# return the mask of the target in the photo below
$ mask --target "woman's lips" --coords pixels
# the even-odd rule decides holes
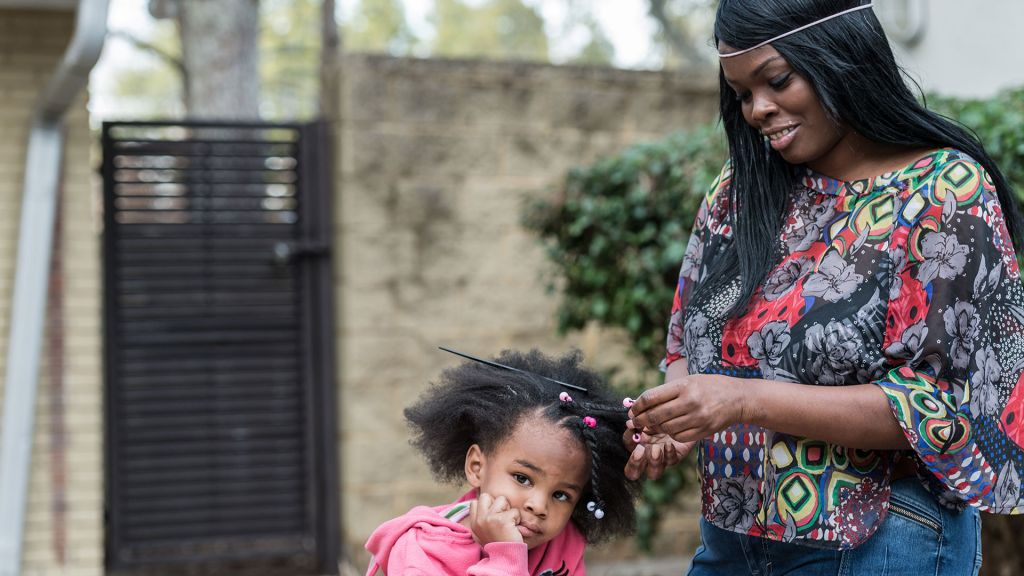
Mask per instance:
[[[774,150],[779,151],[783,150],[791,144],[795,137],[796,133],[799,129],[799,125],[793,125],[795,126],[788,127],[780,131],[775,132],[768,136],[770,145]]]

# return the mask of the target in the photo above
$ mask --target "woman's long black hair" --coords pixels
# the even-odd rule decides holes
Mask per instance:
[[[535,350],[525,353],[505,350],[495,361],[520,371],[503,370],[477,362],[468,361],[444,371],[438,381],[404,412],[413,437],[411,443],[424,455],[434,474],[440,481],[460,484],[465,481],[464,464],[468,449],[476,443],[485,454],[490,454],[511,436],[520,424],[538,418],[560,425],[577,438],[590,456],[591,477],[573,512],[572,519],[588,542],[600,542],[610,537],[631,533],[635,524],[634,502],[639,484],[626,478],[624,471],[629,455],[622,441],[628,416],[621,397],[617,397],[597,374],[582,367],[582,354],[575,351],[559,357],[549,357]],[[587,392],[565,389],[552,379],[585,388]],[[591,501],[601,510],[600,517],[587,507]],[[568,392],[571,401],[560,399],[561,392]],[[585,423],[585,417],[593,418],[593,428]]]
[[[961,125],[924,107],[907,85],[882,28],[871,8],[837,17],[771,43],[795,71],[809,81],[826,112],[836,121],[874,142],[917,148],[955,148],[981,162],[995,185],[1009,232],[1018,251],[1022,229],[1019,211],[1009,183],[973,133]],[[787,199],[792,189],[796,169],[766,145],[758,130],[745,122],[740,103],[720,71],[720,111],[729,144],[733,180],[728,191],[733,240],[711,259],[706,279],[696,287],[691,300],[700,302],[720,293],[739,276],[739,296],[725,316],[741,314],[780,257],[778,245]],[[863,0],[720,0],[713,38],[737,49],[748,48],[806,24],[867,3]]]

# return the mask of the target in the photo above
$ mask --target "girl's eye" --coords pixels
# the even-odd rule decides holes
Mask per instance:
[[[572,497],[570,494],[560,491],[559,491],[554,494],[554,498],[560,502],[572,502]]]
[[[776,90],[783,88],[787,84],[791,77],[792,73],[784,73],[772,79],[769,83],[772,88]]]
[[[513,477],[518,484],[525,485],[530,485],[530,481],[529,477],[523,474],[519,473],[513,473]]]

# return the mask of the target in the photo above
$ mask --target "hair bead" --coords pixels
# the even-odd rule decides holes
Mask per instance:
[[[583,422],[586,426],[590,428],[594,428],[598,425],[596,419],[590,416],[587,416],[583,418]]]
[[[563,391],[559,394],[559,400],[563,402],[573,402],[572,398],[567,392]]]

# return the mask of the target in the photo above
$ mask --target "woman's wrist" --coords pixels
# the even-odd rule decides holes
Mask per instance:
[[[729,386],[733,393],[732,395],[734,399],[731,404],[734,406],[735,414],[733,424],[745,424],[747,425],[756,424],[757,414],[760,404],[756,398],[759,386],[752,386],[752,380],[733,377],[724,377],[729,379]]]

